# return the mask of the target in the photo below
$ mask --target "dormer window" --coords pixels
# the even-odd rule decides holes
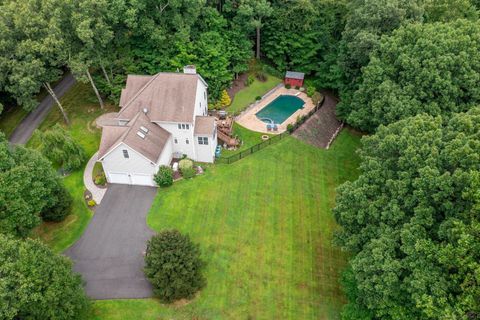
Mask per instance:
[[[124,158],[128,159],[129,157],[129,155],[128,150],[123,150],[122,149]]]
[[[183,130],[189,130],[189,124],[178,124],[178,129]]]

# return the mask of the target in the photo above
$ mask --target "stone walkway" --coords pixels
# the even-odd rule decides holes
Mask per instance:
[[[100,188],[98,187],[94,184],[92,175],[94,166],[97,160],[98,156],[98,152],[96,152],[88,162],[85,169],[83,177],[84,184],[86,188],[87,189],[92,193],[92,197],[94,201],[98,204],[100,204],[107,190],[106,188]]]

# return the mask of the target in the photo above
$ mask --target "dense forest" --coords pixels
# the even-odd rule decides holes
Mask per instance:
[[[192,63],[209,84],[210,101],[215,102],[240,74],[247,71],[252,60],[261,61],[267,73],[280,75],[287,70],[306,72],[308,85],[336,92],[341,100],[336,113],[345,123],[367,134],[362,140],[360,176],[356,181],[346,183],[339,188],[334,215],[341,229],[336,238],[337,244],[351,255],[342,281],[348,300],[342,319],[480,319],[480,29],[478,0],[102,0],[1,0],[0,5],[0,118],[3,107],[31,110],[36,104],[36,95],[42,90],[52,93],[51,87],[67,72],[92,86],[102,107],[105,99],[116,102],[128,74],[153,74],[160,71],[174,71]],[[0,228],[9,238],[0,237],[0,242],[11,248],[43,219],[49,219],[45,214],[59,207],[59,194],[66,192],[48,163],[41,155],[22,148],[11,151],[4,136],[0,134]],[[39,243],[27,242],[21,245],[43,257],[49,254]],[[69,286],[78,288],[78,280],[69,274]],[[74,297],[83,304],[84,298]]]

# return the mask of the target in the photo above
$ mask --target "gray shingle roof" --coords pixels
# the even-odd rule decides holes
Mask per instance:
[[[147,77],[143,76],[128,76],[127,81],[126,88],[122,90],[120,101],[120,105],[122,108],[118,114],[118,118],[128,120],[132,119],[136,114],[146,108],[148,109],[148,115],[151,121],[184,122],[193,122],[197,86],[199,78],[199,74],[167,73],[159,73],[155,75]]]
[[[195,135],[204,134],[211,135],[214,133],[215,119],[214,117],[206,116],[197,116],[195,120],[195,128],[194,133]]]
[[[154,163],[156,163],[166,143],[171,135],[169,132],[157,125],[151,122],[147,115],[142,112],[138,112],[130,122],[125,126],[107,126],[103,127],[102,137],[99,150],[99,159],[103,158],[108,153],[112,150],[121,142],[122,142],[141,154]],[[148,132],[146,133],[142,132],[141,127],[147,128]],[[138,135],[138,132],[144,133],[144,138]]]
[[[303,80],[305,75],[304,73],[299,72],[287,71],[285,77],[287,78],[298,79]]]

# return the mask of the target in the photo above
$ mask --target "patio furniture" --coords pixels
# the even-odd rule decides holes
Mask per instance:
[[[273,126],[273,131],[278,131],[278,127],[275,123]]]

